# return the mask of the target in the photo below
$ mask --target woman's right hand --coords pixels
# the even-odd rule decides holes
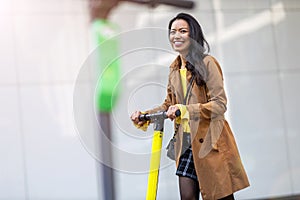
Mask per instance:
[[[140,115],[142,114],[141,111],[136,111],[132,113],[131,116],[132,117],[130,117],[134,124],[140,125],[140,126],[144,124],[145,122],[144,121],[140,121],[139,118]]]
[[[176,111],[180,109],[179,108],[177,105],[173,105],[169,107],[166,114],[167,114],[168,118],[172,120],[173,122],[174,118],[175,120],[177,116],[176,115]]]

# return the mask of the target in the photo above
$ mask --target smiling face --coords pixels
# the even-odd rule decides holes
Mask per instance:
[[[190,43],[189,30],[189,26],[188,24],[185,20],[181,19],[177,19],[172,23],[169,35],[169,39],[172,47],[175,51],[179,52],[181,55],[185,56],[188,54]]]

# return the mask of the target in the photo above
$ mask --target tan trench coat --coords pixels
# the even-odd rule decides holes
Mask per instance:
[[[207,67],[208,77],[206,86],[199,86],[194,82],[190,95],[188,98],[187,108],[190,118],[189,123],[191,131],[192,141],[192,149],[195,167],[198,178],[201,195],[204,200],[210,200],[219,199],[249,186],[248,179],[241,161],[236,143],[230,127],[224,117],[227,101],[223,85],[223,77],[221,69],[215,58],[211,56],[206,56],[203,61]],[[171,65],[167,90],[167,95],[164,103],[160,106],[146,112],[153,113],[162,110],[167,110],[170,105],[181,104],[184,98],[183,95],[180,75],[179,71],[181,64],[179,55]],[[178,165],[179,158],[181,154],[182,129],[180,126],[177,136],[176,134],[175,150],[177,157],[176,164]],[[187,85],[191,78],[191,74],[188,70],[187,75]]]

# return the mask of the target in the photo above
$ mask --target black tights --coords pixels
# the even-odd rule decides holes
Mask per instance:
[[[197,182],[190,178],[186,177],[179,176],[179,185],[181,200],[199,200],[199,194],[200,192],[198,182]]]
[[[199,196],[200,192],[198,182],[197,182],[190,178],[186,177],[179,176],[179,184],[180,194],[181,200],[199,200]],[[220,199],[218,200],[234,200],[234,198],[233,194],[230,195]]]

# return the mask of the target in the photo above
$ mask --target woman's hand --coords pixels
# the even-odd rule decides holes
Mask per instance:
[[[179,107],[175,105],[173,105],[169,107],[166,114],[167,114],[168,118],[171,118],[169,119],[174,120],[176,117],[175,113],[178,109],[179,111]]]
[[[131,116],[132,117],[130,117],[134,124],[140,125],[140,126],[144,124],[145,122],[144,121],[140,121],[138,117],[142,114],[141,111],[136,111],[132,113]]]

